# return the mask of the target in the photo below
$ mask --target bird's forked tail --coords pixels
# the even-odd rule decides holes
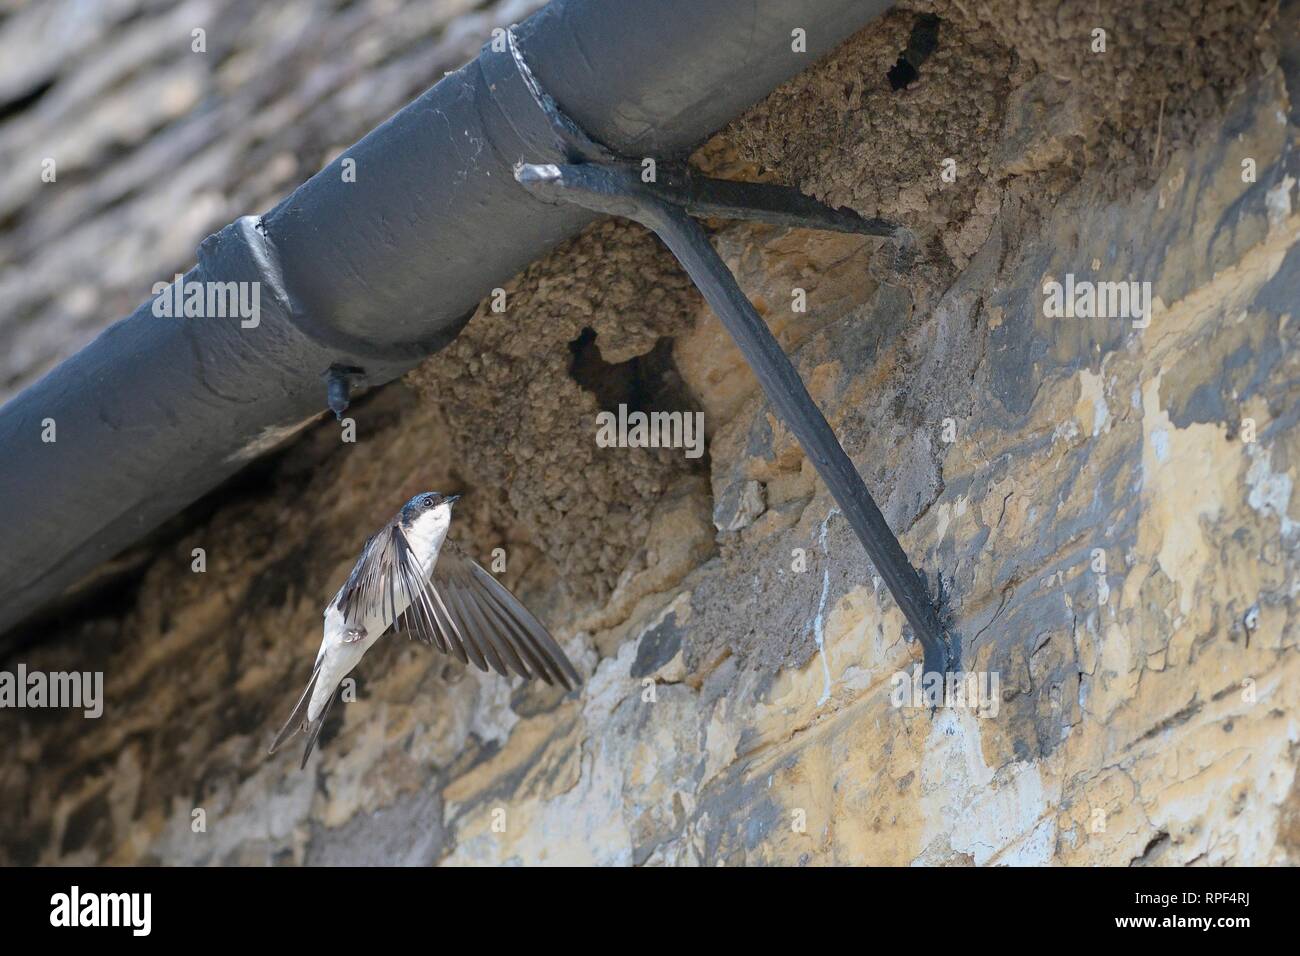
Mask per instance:
[[[321,662],[318,662],[310,680],[289,718],[279,732],[268,750],[268,754],[274,754],[289,739],[300,731],[305,732],[307,738],[306,745],[300,768],[304,768],[330,710],[337,693],[332,694],[316,720],[309,720],[307,714],[313,691],[320,674]]]

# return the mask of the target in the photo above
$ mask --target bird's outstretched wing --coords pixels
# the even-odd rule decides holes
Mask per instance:
[[[383,610],[382,620],[391,621],[397,616],[396,601],[401,592],[401,553],[410,553],[410,546],[399,524],[394,520],[368,539],[356,564],[331,604],[342,613],[346,627],[364,629],[364,620],[378,618]]]
[[[403,560],[417,571],[404,577],[413,586],[410,604],[398,624],[414,636],[486,671],[490,668],[503,675],[514,673],[528,679],[539,678],[549,685],[556,682],[570,690],[578,686],[580,678],[570,661],[543,625],[506,588],[451,541],[444,542],[429,581],[424,581],[412,556]]]
[[[429,581],[398,522],[394,522],[369,539],[355,568],[334,600],[349,627],[361,628],[365,619],[383,612],[383,620],[394,621],[394,630],[403,630],[415,638],[478,668],[559,684],[571,690],[581,683],[577,671],[543,625],[497,580],[450,541],[444,541]],[[407,605],[400,614],[395,611],[401,602]]]

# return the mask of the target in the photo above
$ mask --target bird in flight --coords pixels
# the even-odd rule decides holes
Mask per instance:
[[[302,768],[306,764],[341,682],[385,632],[398,630],[478,668],[556,683],[571,691],[581,682],[576,670],[547,630],[504,586],[447,538],[453,507],[459,497],[427,492],[412,497],[382,529],[369,538],[352,573],[325,610],[323,636],[310,681],[289,718],[268,750],[272,754],[300,730],[307,736]]]

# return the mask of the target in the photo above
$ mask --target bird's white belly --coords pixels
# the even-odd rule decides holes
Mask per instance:
[[[347,629],[342,612],[333,606],[327,609],[324,622],[324,635],[318,660],[322,666],[308,708],[308,720],[314,720],[327,704],[339,682],[345,678],[394,621],[388,615],[391,609],[399,616],[409,605],[404,589],[396,585],[392,607],[385,599],[380,606],[363,618],[366,635],[358,640],[347,641]],[[408,537],[421,568],[422,577],[428,580],[447,531],[447,521],[434,524],[416,524]]]
[[[332,606],[326,613],[324,625],[324,635],[318,660],[320,668],[307,713],[308,720],[315,720],[324,708],[338,685],[360,661],[366,652],[378,639],[386,628],[381,616],[368,615],[364,622],[367,636],[355,641],[344,641],[347,634],[342,613]],[[399,614],[406,602],[398,599]]]

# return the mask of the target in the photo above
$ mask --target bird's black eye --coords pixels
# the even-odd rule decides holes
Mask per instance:
[[[434,496],[428,495],[423,499],[423,503],[426,508],[433,508],[436,504]]]

